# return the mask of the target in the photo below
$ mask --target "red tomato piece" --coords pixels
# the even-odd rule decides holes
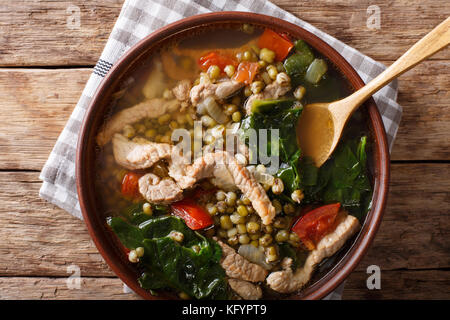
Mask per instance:
[[[213,65],[217,65],[223,73],[225,67],[228,65],[233,65],[235,68],[237,65],[237,61],[231,57],[227,56],[216,51],[212,51],[199,58],[198,63],[202,71],[207,71],[209,67]]]
[[[258,71],[259,66],[257,62],[253,62],[244,61],[239,64],[236,72],[233,78],[235,81],[242,82],[248,85],[252,82],[254,78]]]
[[[202,207],[198,205],[193,201],[188,199],[185,199],[180,201],[176,202],[171,205],[173,214],[183,219],[188,227],[193,230],[197,230],[205,228],[213,224],[213,219]]]
[[[335,204],[325,205],[308,212],[295,223],[291,230],[297,234],[303,243],[308,249],[312,250],[323,237],[334,229],[336,218],[340,209],[340,202]]]
[[[297,221],[303,217],[303,216],[314,208],[312,205],[307,205],[301,209],[300,214],[299,216],[293,218],[289,227],[290,228],[297,223]]]
[[[139,191],[139,182],[138,184],[139,178],[143,175],[133,172],[130,171],[124,175],[124,177],[122,181],[121,190],[122,194],[127,197],[132,198],[137,198],[141,197]]]
[[[294,46],[294,44],[288,39],[287,35],[281,35],[277,33],[270,29],[265,29],[265,30],[258,40],[258,46],[261,48],[266,48],[275,52],[277,61],[281,61],[284,60]]]

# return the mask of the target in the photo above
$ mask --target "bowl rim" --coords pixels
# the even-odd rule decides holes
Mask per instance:
[[[101,102],[108,87],[137,59],[142,55],[151,50],[153,45],[177,33],[200,27],[209,28],[212,24],[229,23],[243,23],[258,24],[299,36],[324,56],[328,58],[347,79],[350,85],[356,90],[365,85],[363,81],[349,63],[334,49],[318,37],[303,28],[281,19],[274,17],[256,13],[233,11],[225,11],[201,14],[182,19],[161,28],[152,33],[141,40],[124,53],[112,67],[101,82],[92,98],[83,120],[77,143],[76,164],[76,178],[77,190],[81,211],[89,233],[100,253],[114,273],[130,288],[142,297],[148,299],[164,299],[168,296],[154,296],[139,286],[136,277],[130,274],[129,266],[125,266],[115,250],[111,246],[111,241],[107,232],[99,233],[97,230],[103,227],[89,209],[92,205],[89,201],[90,197],[87,185],[90,181],[87,173],[88,167],[86,163],[88,145],[87,140],[93,128],[92,124],[97,111],[96,105]],[[346,279],[355,268],[367,251],[375,236],[382,219],[387,199],[390,169],[389,153],[386,134],[382,120],[374,100],[370,98],[365,104],[368,112],[373,135],[375,164],[373,202],[373,206],[367,215],[360,231],[353,244],[344,255],[326,274],[313,284],[287,298],[291,299],[322,299]]]

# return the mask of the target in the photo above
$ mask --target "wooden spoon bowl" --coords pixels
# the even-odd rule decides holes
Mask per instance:
[[[450,44],[450,16],[431,31],[414,45],[388,68],[363,87],[346,98],[336,101],[328,103],[316,103],[305,106],[304,111],[299,120],[299,137],[300,145],[305,154],[311,157],[315,163],[319,168],[330,156],[338,144],[344,128],[350,117],[355,110],[362,105],[364,101],[391,81],[410,69],[430,56],[443,49]]]

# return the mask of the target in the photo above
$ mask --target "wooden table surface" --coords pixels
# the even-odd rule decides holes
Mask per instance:
[[[90,238],[84,223],[38,197],[40,185],[39,173],[54,143],[75,105],[120,11],[123,0],[69,1],[4,1],[0,2],[0,292],[0,299],[136,299],[135,295],[122,293],[122,283],[106,265]],[[404,107],[403,118],[392,154],[392,168],[389,200],[383,221],[371,249],[349,278],[344,291],[344,299],[427,299],[450,298],[450,181],[449,177],[450,161],[450,50],[448,48],[400,77],[398,102]],[[449,0],[401,1],[319,0],[314,1],[276,0],[276,4],[377,60],[389,65],[417,40],[450,15]],[[367,268],[370,264],[381,267],[381,290],[368,290],[366,286]],[[380,29],[369,29],[366,24],[368,7],[375,4],[380,8]],[[72,29],[67,28],[68,10],[72,4],[80,8],[80,28]],[[82,279],[80,289],[68,289],[67,280],[76,266],[80,268]]]

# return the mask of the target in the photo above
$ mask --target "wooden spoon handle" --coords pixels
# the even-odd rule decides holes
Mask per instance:
[[[411,48],[389,67],[383,72],[363,87],[348,97],[342,100],[341,108],[345,106],[348,110],[349,115],[364,102],[368,98],[391,81],[435,53],[449,45],[450,41],[450,17],[449,17],[415,44]]]

